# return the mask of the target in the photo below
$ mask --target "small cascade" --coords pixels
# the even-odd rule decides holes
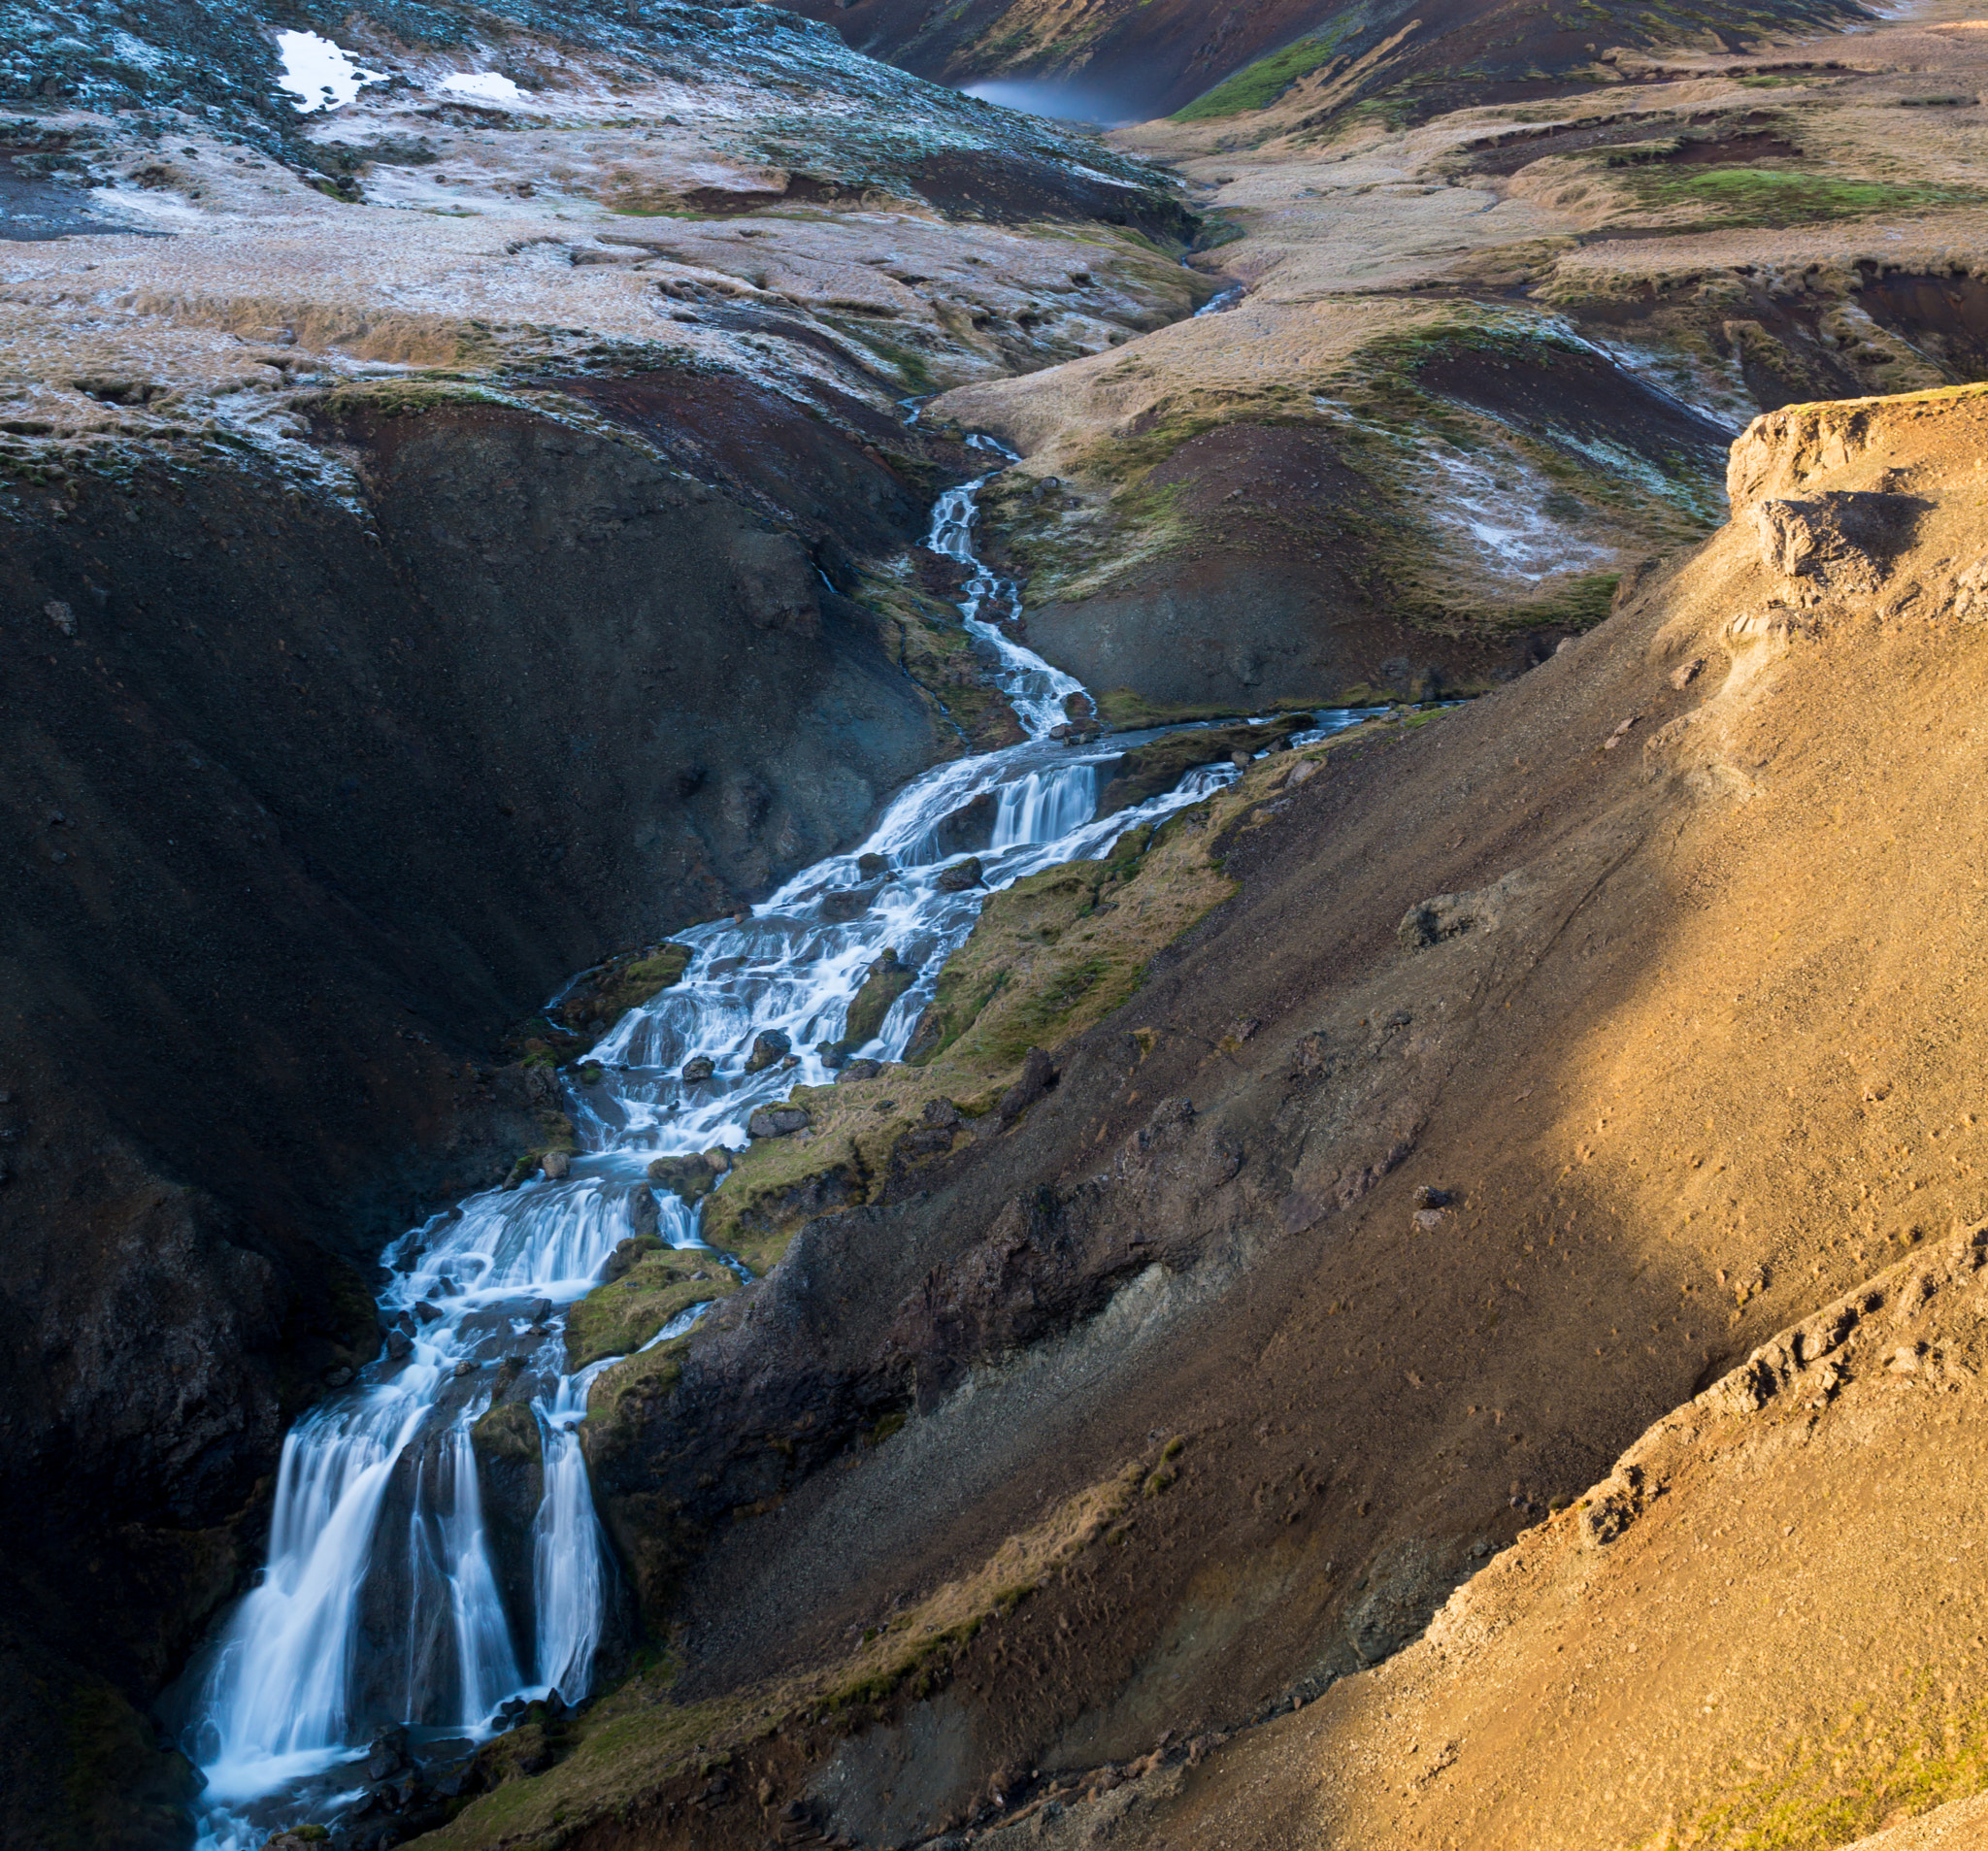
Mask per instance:
[[[267,1566],[184,1683],[185,1745],[206,1779],[199,1818],[202,1851],[249,1851],[280,1826],[333,1817],[355,1800],[356,1765],[380,1728],[403,1724],[419,1740],[489,1734],[505,1701],[555,1692],[570,1703],[586,1696],[615,1586],[578,1432],[591,1385],[613,1359],[567,1371],[564,1310],[593,1288],[618,1241],[650,1231],[675,1247],[701,1246],[697,1210],[646,1181],[652,1158],[745,1144],[752,1109],[834,1075],[850,1004],[885,949],[919,974],[861,1054],[900,1056],[948,955],[967,938],[987,893],[1061,862],[1106,854],[1120,833],[1187,806],[1238,776],[1226,763],[1191,774],[1175,791],[1105,819],[1096,815],[1103,765],[1132,742],[1062,745],[1045,738],[1081,685],[1029,651],[1003,628],[1019,610],[1015,587],[983,569],[971,545],[983,477],[940,498],[929,543],[971,568],[962,620],[986,645],[1030,740],[1013,747],[935,767],[897,795],[861,847],[799,874],[744,919],[713,922],[677,936],[694,954],[680,981],[621,1020],[591,1052],[605,1075],[597,1085],[569,1084],[565,1102],[582,1144],[567,1177],[474,1196],[403,1237],[383,1256],[394,1276],[379,1301],[385,1343],[355,1382],[304,1416],[283,1444]],[[530,1524],[530,1572],[506,1579],[494,1558],[474,1430],[499,1400],[524,1405],[539,1438],[542,1492]],[[978,889],[949,892],[939,880],[964,854],[940,852],[942,824],[991,794],[994,813]],[[794,1063],[747,1072],[756,1038],[775,1029],[789,1036]],[[681,1069],[694,1054],[713,1061],[711,1079],[686,1083]],[[648,1343],[684,1333],[709,1306],[680,1314]]]

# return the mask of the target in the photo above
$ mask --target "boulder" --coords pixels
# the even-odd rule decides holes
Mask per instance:
[[[791,1052],[791,1038],[783,1031],[770,1030],[760,1033],[755,1040],[751,1053],[746,1064],[746,1073],[752,1074],[760,1072],[786,1058]]]
[[[727,1148],[719,1146],[708,1149],[702,1153],[702,1160],[711,1170],[719,1174],[727,1173],[732,1165],[732,1156]]]
[[[545,1176],[551,1181],[565,1179],[570,1173],[570,1154],[564,1151],[555,1150],[547,1152],[542,1161],[542,1167]]]
[[[628,1191],[629,1229],[636,1235],[655,1235],[659,1227],[659,1209],[653,1191],[645,1185],[636,1185]]]
[[[916,979],[917,972],[900,962],[894,948],[887,948],[870,965],[866,979],[850,1004],[840,1050],[845,1054],[876,1038],[892,1007]]]
[[[932,838],[940,858],[986,848],[991,845],[999,811],[999,801],[995,793],[986,790],[944,817],[934,829]]]
[[[983,883],[982,865],[977,856],[969,856],[966,860],[941,873],[935,883],[939,890],[948,892],[967,891]]]
[[[881,888],[881,882],[855,887],[830,890],[822,894],[818,903],[819,915],[825,922],[833,924],[849,922],[868,911]]]
[[[858,1058],[849,1061],[844,1066],[838,1075],[838,1081],[876,1078],[883,1070],[884,1062],[869,1058]]]
[[[612,1282],[625,1275],[646,1253],[661,1251],[664,1244],[657,1236],[630,1237],[618,1242],[603,1266],[602,1279]]]
[[[783,1105],[759,1108],[750,1115],[747,1127],[748,1135],[755,1139],[766,1139],[792,1135],[807,1129],[812,1121],[809,1113],[801,1107]]]
[[[656,1158],[647,1165],[646,1173],[650,1182],[658,1187],[669,1189],[686,1204],[694,1203],[710,1192],[716,1180],[716,1173],[701,1153]]]
[[[696,1055],[686,1062],[681,1071],[681,1079],[686,1084],[699,1084],[711,1080],[715,1071],[715,1063],[710,1056]]]
[[[1056,1082],[1056,1069],[1048,1054],[1040,1047],[1032,1047],[1025,1058],[1020,1076],[1003,1095],[997,1107],[997,1118],[1004,1126],[1018,1118]]]
[[[385,1353],[390,1360],[405,1360],[413,1351],[413,1338],[403,1330],[396,1329],[388,1332],[384,1340]]]
[[[885,876],[889,872],[889,861],[886,855],[869,851],[857,857],[858,876],[865,880]]]
[[[1764,564],[1784,577],[1807,578],[1838,592],[1871,593],[1878,588],[1894,557],[1910,543],[1916,521],[1926,505],[1916,497],[1883,493],[1830,491],[1799,499],[1765,500],[1751,511]]]

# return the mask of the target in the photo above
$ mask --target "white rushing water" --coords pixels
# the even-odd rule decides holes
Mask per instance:
[[[383,1726],[409,1725],[417,1742],[486,1735],[507,1700],[557,1691],[569,1703],[585,1697],[614,1587],[578,1431],[591,1384],[608,1363],[565,1373],[563,1310],[593,1288],[618,1241],[651,1230],[677,1248],[699,1246],[698,1211],[646,1179],[652,1158],[746,1144],[752,1109],[832,1077],[848,1008],[874,962],[887,949],[919,974],[868,1045],[843,1053],[887,1061],[901,1054],[947,955],[966,939],[987,892],[1063,861],[1103,854],[1124,830],[1180,809],[1236,777],[1229,764],[1192,773],[1176,791],[1109,818],[1096,817],[1101,765],[1135,740],[1069,746],[1046,738],[1082,687],[1016,641],[1017,592],[977,561],[972,537],[981,478],[940,498],[928,544],[971,568],[962,618],[990,654],[1030,741],[934,768],[898,795],[860,848],[807,869],[746,916],[678,933],[694,956],[680,981],[621,1020],[592,1051],[599,1083],[569,1082],[566,1103],[582,1145],[566,1177],[475,1196],[404,1237],[384,1256],[394,1274],[379,1305],[390,1331],[380,1358],[296,1424],[282,1449],[267,1565],[190,1677],[186,1743],[205,1779],[199,1819],[203,1851],[247,1851],[279,1825],[334,1818],[361,1797],[367,1745]],[[527,1401],[543,1451],[543,1492],[531,1529],[529,1588],[504,1587],[492,1549],[471,1429],[497,1397]],[[984,886],[953,893],[938,882],[967,852],[945,852],[945,819],[978,798]],[[794,1061],[746,1073],[756,1039],[775,1030],[790,1039]],[[716,1064],[712,1079],[689,1084],[680,1070],[696,1054]],[[708,1306],[695,1306],[649,1340],[681,1334]]]

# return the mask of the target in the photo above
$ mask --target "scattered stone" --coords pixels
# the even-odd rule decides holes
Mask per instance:
[[[1984,556],[1957,576],[1953,610],[1956,616],[1966,622],[1978,623],[1988,619],[1988,554]]]
[[[1286,788],[1296,788],[1309,780],[1323,769],[1323,761],[1316,759],[1308,759],[1301,762],[1290,774],[1286,781]]]
[[[391,1779],[406,1770],[410,1764],[408,1754],[409,1737],[406,1729],[398,1726],[389,1726],[378,1732],[370,1744],[363,1771],[368,1781],[377,1783]]]
[[[889,858],[881,853],[868,852],[857,857],[857,872],[864,880],[887,876],[889,869]]]
[[[1434,1233],[1441,1229],[1445,1219],[1445,1211],[1439,1208],[1423,1208],[1414,1211],[1412,1221],[1416,1231],[1424,1233]]]
[[[791,1051],[791,1038],[782,1030],[767,1030],[756,1036],[752,1051],[746,1064],[746,1073],[750,1074],[761,1072],[785,1058]]]
[[[384,1345],[388,1359],[397,1361],[406,1359],[413,1351],[413,1338],[406,1332],[395,1328],[386,1334]]]
[[[981,864],[977,856],[969,856],[966,860],[941,873],[934,884],[943,892],[962,892],[983,884],[983,873]]]
[[[696,1055],[686,1062],[681,1071],[681,1079],[686,1084],[699,1084],[711,1080],[715,1071],[715,1063],[710,1056]]]
[[[1704,666],[1704,658],[1695,658],[1679,666],[1668,678],[1672,687],[1680,691],[1686,687],[1697,678]]]
[[[1450,1206],[1455,1199],[1452,1192],[1425,1184],[1417,1187],[1414,1193],[1415,1205],[1420,1208],[1441,1208]]]
[[[1640,715],[1632,715],[1622,721],[1618,725],[1604,743],[1604,750],[1612,750],[1617,746],[1638,722]]]
[[[732,1165],[732,1156],[727,1148],[720,1146],[708,1149],[702,1153],[703,1160],[712,1171],[721,1174],[729,1171]]]
[[[425,1300],[416,1304],[414,1309],[414,1316],[423,1325],[441,1320],[444,1314],[440,1307]]]
[[[884,1064],[877,1059],[861,1058],[848,1061],[842,1069],[838,1075],[838,1082],[874,1078],[882,1073]]]
[[[825,922],[835,924],[850,922],[869,910],[880,889],[880,884],[830,890],[821,895],[818,904],[820,915]]]
[[[454,1366],[453,1373],[456,1378],[460,1379],[476,1373],[481,1366],[471,1359],[463,1359]]]
[[[754,1140],[787,1136],[807,1130],[811,1123],[810,1114],[800,1107],[777,1106],[756,1109],[748,1119],[747,1132]]]
[[[942,1097],[927,1101],[922,1109],[923,1121],[929,1126],[949,1128],[957,1126],[962,1121],[962,1114],[956,1105],[948,1099]]]
[[[566,1178],[570,1172],[570,1155],[566,1151],[547,1151],[542,1161],[542,1170],[548,1180],[561,1180]]]
[[[1244,750],[1239,749],[1230,753],[1230,762],[1240,772],[1246,772],[1252,762],[1251,754]]]
[[[1397,928],[1398,941],[1408,949],[1427,948],[1470,930],[1478,923],[1478,915],[1469,895],[1452,894],[1437,896],[1408,909]]]
[[[1562,638],[1556,645],[1554,652],[1556,656],[1572,648],[1577,640],[1574,635]]]

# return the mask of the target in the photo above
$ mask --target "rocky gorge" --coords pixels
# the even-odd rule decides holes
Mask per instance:
[[[1967,1412],[1972,1382],[1971,646],[1982,605],[1979,31],[1943,14],[1260,18],[1179,53],[1159,14],[937,43],[864,0],[813,21],[767,8],[15,8],[0,71],[0,492],[13,865],[0,1034],[0,1222],[8,1262],[5,1841],[38,1846],[283,1842],[463,1845],[1367,1843],[1902,1846],[1979,1789]],[[514,1671],[500,1708],[426,1713],[391,1681],[411,1570],[356,1608],[349,1785],[217,1839],[198,1680],[281,1540],[297,1436],[433,1362],[471,1453],[494,1607],[522,1637],[553,1477],[601,1535],[601,1603],[579,1683]],[[479,1223],[592,1202],[584,1269],[531,1273],[512,1336],[450,1307]],[[869,54],[950,80],[1092,78],[1176,114],[1101,135],[931,84]]]

